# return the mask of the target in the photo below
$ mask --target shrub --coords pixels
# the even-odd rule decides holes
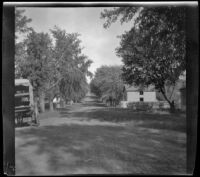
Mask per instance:
[[[162,109],[164,108],[164,103],[163,102],[159,102],[159,108]]]
[[[148,111],[152,110],[154,102],[131,102],[127,104],[127,107],[131,109],[133,109],[137,111]]]
[[[165,101],[159,101],[159,109],[162,110],[166,110],[170,109],[170,108],[169,104]]]
[[[129,102],[128,104],[127,102],[127,108],[132,109],[134,109],[134,103],[133,102]]]

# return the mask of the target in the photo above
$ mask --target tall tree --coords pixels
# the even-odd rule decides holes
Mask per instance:
[[[101,13],[101,17],[106,19],[105,27],[109,27],[110,24],[116,21],[119,16],[121,16],[121,23],[132,20],[134,17],[134,24],[132,29],[121,36],[120,46],[116,50],[118,56],[121,57],[124,64],[123,69],[123,79],[129,84],[135,83],[136,85],[142,84],[147,85],[154,84],[157,90],[161,92],[166,100],[169,104],[172,110],[174,110],[174,100],[171,100],[166,94],[165,86],[170,84],[174,86],[179,77],[185,70],[186,67],[185,54],[185,7],[173,7],[152,7],[148,8],[134,7],[122,7],[109,10],[105,10]]]
[[[55,44],[53,52],[54,66],[56,74],[55,75],[58,82],[57,82],[59,86],[61,96],[67,101],[72,100],[77,101],[79,100],[86,94],[88,85],[86,81],[86,76],[91,76],[92,74],[88,69],[90,66],[92,62],[88,57],[83,54],[82,53],[81,42],[79,38],[78,39],[79,35],[78,33],[66,33],[66,31],[59,28],[55,26],[53,30],[51,30],[52,33],[55,40]]]
[[[93,93],[100,97],[105,98],[109,101],[110,101],[111,105],[115,105],[119,103],[119,102],[122,98],[123,84],[123,82],[121,78],[122,71],[120,66],[103,66],[99,68],[98,68],[93,79],[92,80],[90,86]]]
[[[52,67],[48,67],[51,60],[51,55],[52,45],[50,37],[47,33],[37,33],[33,30],[30,34],[29,33],[25,42],[26,46],[26,56],[23,61],[22,63],[22,60],[19,64],[20,71],[20,75],[22,78],[26,78],[30,80],[32,85],[33,85],[34,91],[34,96],[39,97],[40,99],[40,103],[42,113],[44,110],[44,102],[46,86],[48,84],[49,80],[48,80],[50,76],[49,75],[51,72]]]

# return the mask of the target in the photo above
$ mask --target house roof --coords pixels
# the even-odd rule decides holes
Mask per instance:
[[[142,86],[130,85],[125,85],[124,88],[127,92],[132,92],[145,91],[146,92],[155,91],[155,87],[152,85],[151,85],[147,87],[145,87],[141,85]]]

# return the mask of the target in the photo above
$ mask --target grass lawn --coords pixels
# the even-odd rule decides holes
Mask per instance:
[[[87,118],[92,119],[96,119],[100,121],[121,122],[135,121],[133,122],[139,124],[137,125],[148,128],[161,129],[171,130],[183,132],[186,132],[186,115],[184,114],[167,114],[153,113],[137,112],[133,110],[128,109],[116,108],[106,108],[106,107],[102,109],[93,109],[92,111],[88,112],[77,112],[72,115],[76,117],[83,116],[89,117]]]
[[[164,174],[186,174],[186,135],[185,130],[186,120],[185,116],[180,115],[145,114],[133,112],[129,110],[123,110],[112,108],[107,108],[103,107],[100,109],[96,108],[85,111],[80,109],[87,105],[78,105],[56,112],[49,112],[41,115],[41,121],[46,118],[46,114],[51,118],[55,117],[65,120],[76,117],[87,117],[88,121],[93,120],[112,122],[117,124],[122,122],[127,124],[119,126],[107,125],[65,124],[17,129],[16,132],[16,175],[54,175],[77,174]]]

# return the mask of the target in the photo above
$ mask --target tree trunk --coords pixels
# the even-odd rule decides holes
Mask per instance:
[[[175,112],[175,106],[174,101],[170,101],[167,97],[164,90],[162,89],[160,89],[160,90],[164,97],[167,102],[169,103],[170,107],[170,112],[173,113]]]
[[[110,105],[112,108],[112,100],[110,98]]]
[[[34,97],[34,120],[33,120],[37,125],[39,122],[39,117],[38,104],[38,97]]]
[[[39,99],[40,101],[40,109],[42,113],[45,112],[45,96],[44,92],[41,92]]]
[[[175,112],[175,106],[174,101],[173,101],[169,103],[170,105],[170,112],[173,113]]]

